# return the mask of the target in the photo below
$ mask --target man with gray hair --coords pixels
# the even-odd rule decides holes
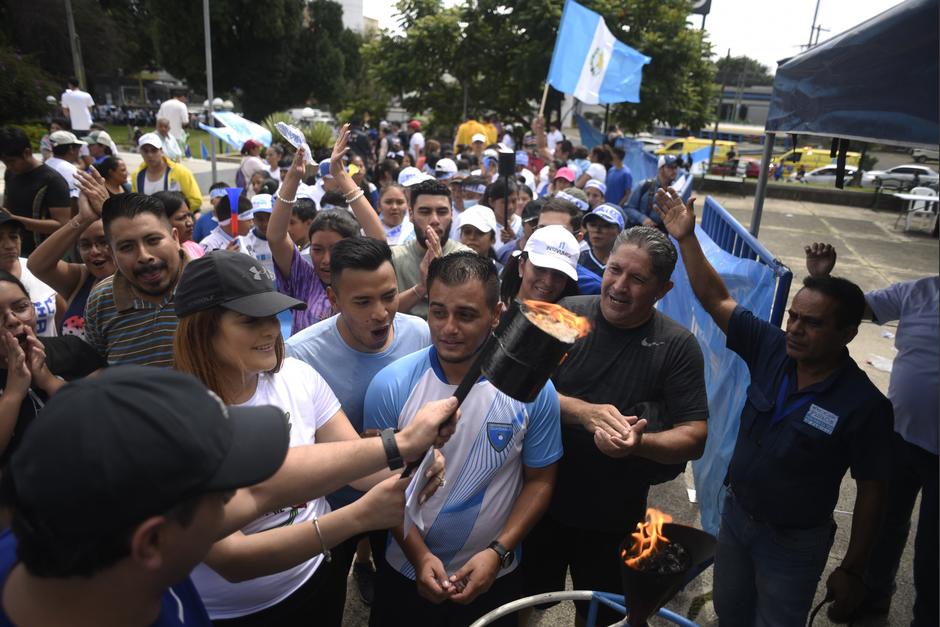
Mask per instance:
[[[621,584],[619,545],[625,535],[644,519],[650,485],[670,480],[683,471],[687,461],[700,457],[705,447],[708,413],[702,352],[692,333],[655,309],[655,303],[673,287],[670,277],[677,261],[677,251],[666,235],[654,227],[640,226],[621,232],[615,240],[602,279],[600,295],[569,297],[559,304],[591,321],[592,332],[577,342],[553,377],[560,401],[564,455],[560,463],[557,481],[549,511],[525,540],[523,569],[527,595],[565,589],[565,571],[569,566],[575,590],[618,590]],[[597,622],[606,625],[622,618],[602,608]],[[578,617],[586,619],[587,603],[577,606]]]

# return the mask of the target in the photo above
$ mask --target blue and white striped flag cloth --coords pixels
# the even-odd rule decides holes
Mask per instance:
[[[639,102],[639,91],[642,78],[642,69],[651,59],[616,39],[607,27],[601,16],[572,0],[566,0],[556,41],[547,82],[560,91],[573,95],[583,102],[590,104],[604,104],[624,102]]]

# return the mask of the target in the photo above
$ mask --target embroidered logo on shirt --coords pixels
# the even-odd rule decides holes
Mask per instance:
[[[832,434],[839,420],[839,416],[814,404],[808,409],[803,422],[829,435]]]
[[[511,424],[507,423],[497,423],[489,422],[487,425],[487,434],[488,440],[492,447],[498,452],[502,452],[513,438],[513,429]]]
[[[665,342],[650,342],[645,336],[641,341],[641,346],[646,347],[651,347],[660,346],[665,344]]]

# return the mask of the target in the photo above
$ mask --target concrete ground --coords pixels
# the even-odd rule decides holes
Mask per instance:
[[[856,208],[767,199],[760,232],[761,241],[794,271],[793,295],[805,274],[802,246],[813,241],[828,241],[838,250],[837,273],[856,281],[865,291],[895,282],[937,273],[940,253],[937,240],[920,231],[905,233],[893,228],[897,215]],[[887,392],[889,374],[883,370],[894,357],[893,339],[882,335],[896,331],[895,325],[878,326],[865,322],[849,348],[853,357],[882,391]],[[650,497],[650,505],[670,513],[676,522],[698,526],[699,521],[698,505],[689,502],[687,488],[691,486],[691,471],[673,481],[653,488]],[[857,622],[857,626],[900,626],[910,623],[913,601],[912,562],[913,531],[899,569],[896,594],[889,614],[879,619]],[[666,606],[682,615],[690,615],[690,607],[699,608],[692,618],[701,625],[712,627],[718,624],[711,600],[712,569],[708,569]],[[847,546],[855,496],[854,482],[847,477],[843,484],[835,516],[839,528],[817,595],[816,603],[825,595],[825,580],[841,560]],[[571,626],[574,621],[573,604],[562,603],[544,612],[536,612],[531,624],[541,627]],[[365,626],[368,620],[368,608],[361,602],[354,582],[350,577],[345,624],[352,626]],[[750,220],[752,198],[728,196],[716,199],[747,227]],[[814,623],[817,627],[831,624],[822,611]],[[654,618],[650,625],[668,624]],[[917,527],[916,507],[912,527]]]

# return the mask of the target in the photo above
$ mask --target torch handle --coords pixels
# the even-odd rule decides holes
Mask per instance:
[[[457,400],[459,408],[481,375],[482,362],[482,358],[486,353],[490,342],[496,341],[494,336],[491,334],[484,346],[478,353],[476,358],[468,371],[459,384],[453,395]],[[424,456],[424,454],[415,461],[408,464],[402,474],[400,478],[408,478],[420,464]],[[442,424],[440,428],[449,425],[454,419],[456,415],[456,408],[455,412]]]

